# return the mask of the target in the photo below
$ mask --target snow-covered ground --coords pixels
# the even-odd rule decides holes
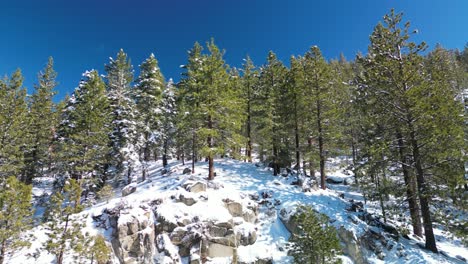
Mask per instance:
[[[337,184],[330,184],[328,190],[315,190],[303,193],[302,188],[291,184],[297,177],[292,175],[274,177],[269,169],[252,164],[230,159],[220,159],[215,161],[216,176],[212,184],[218,188],[209,188],[201,194],[188,193],[182,186],[195,179],[203,181],[209,169],[206,163],[198,163],[194,176],[182,174],[183,169],[190,166],[183,166],[177,161],[169,162],[169,175],[161,175],[161,165],[158,161],[150,165],[149,180],[137,184],[137,191],[125,197],[121,197],[120,191],[116,189],[116,196],[107,203],[102,202],[86,209],[79,215],[85,219],[87,225],[84,231],[93,234],[102,233],[110,240],[111,231],[97,228],[92,216],[101,215],[105,208],[113,208],[120,204],[139,206],[158,199],[162,201],[157,210],[169,221],[183,221],[184,217],[190,220],[194,218],[215,221],[228,221],[231,216],[222,201],[228,200],[237,201],[247,206],[252,201],[249,197],[268,194],[270,203],[261,207],[255,224],[243,222],[235,228],[240,229],[255,229],[257,234],[256,242],[251,245],[238,247],[237,252],[240,261],[247,263],[260,259],[270,258],[275,263],[292,263],[292,258],[287,255],[287,244],[290,234],[280,219],[280,212],[291,212],[299,204],[310,205],[316,210],[329,216],[335,227],[343,227],[359,236],[372,228],[358,218],[358,212],[351,212],[345,209],[350,205],[349,200],[363,201],[362,194],[351,185]],[[374,254],[369,252],[366,257],[370,263],[465,263],[455,257],[460,256],[468,260],[468,249],[462,246],[457,239],[445,237],[440,229],[435,230],[438,241],[438,246],[445,254],[435,254],[422,249],[417,244],[424,242],[417,239],[406,239],[400,236],[390,250],[384,249],[385,259],[381,260]],[[31,231],[35,237],[30,248],[19,251],[7,258],[6,263],[53,263],[53,256],[41,249],[42,243],[46,240],[43,227],[39,226]],[[353,176],[343,170],[345,163],[342,159],[333,159],[327,171],[332,179],[353,182]],[[200,200],[189,207],[182,203],[175,203],[173,197],[181,196]],[[231,258],[213,258],[207,263],[231,263]],[[50,191],[50,186],[41,186],[34,191],[37,195]],[[343,263],[353,263],[350,259],[343,255]],[[74,259],[67,257],[64,262],[72,263]],[[374,206],[371,210],[378,211]]]

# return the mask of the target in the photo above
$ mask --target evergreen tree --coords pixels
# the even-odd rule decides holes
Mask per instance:
[[[385,117],[394,132],[396,140],[386,136],[384,147],[392,147],[399,151],[401,164],[409,197],[417,195],[421,213],[426,241],[426,248],[437,253],[436,241],[433,232],[430,202],[433,193],[430,186],[434,176],[438,176],[453,161],[460,164],[460,159],[463,133],[463,124],[459,101],[454,100],[456,94],[445,77],[439,78],[441,71],[424,67],[424,58],[419,54],[426,49],[425,43],[417,44],[409,41],[410,36],[409,23],[400,28],[402,14],[395,14],[393,9],[390,14],[384,17],[384,24],[378,24],[371,36],[371,43],[368,57],[359,59],[364,69],[364,74],[360,80],[361,93],[366,95],[366,101],[367,107],[373,108],[376,116]],[[453,170],[448,174],[444,173],[444,177],[457,177],[461,174],[460,170]],[[413,226],[415,221],[412,212]],[[440,146],[444,146],[444,150],[440,150]],[[408,192],[415,190],[412,194]]]
[[[85,178],[88,179],[87,183],[92,185],[103,186],[106,179],[105,168],[108,161],[109,145],[110,121],[111,115],[109,107],[109,101],[106,95],[105,84],[96,70],[84,72],[82,80],[68,101],[67,105],[62,114],[62,120],[59,128],[58,135],[60,155],[59,162],[61,171],[66,174],[77,180]]]
[[[55,256],[57,264],[62,264],[64,259],[64,253],[71,250],[79,254],[86,249],[85,245],[87,240],[81,231],[84,224],[81,220],[77,219],[76,214],[82,211],[83,207],[81,204],[81,194],[82,190],[79,182],[71,178],[65,185],[62,192],[56,192],[51,198],[47,213],[48,222],[46,224],[48,238],[44,245],[44,249]]]
[[[178,130],[183,131],[189,131],[190,137],[191,157],[192,169],[192,173],[195,173],[195,163],[198,158],[199,141],[197,135],[197,131],[201,126],[200,122],[201,118],[199,95],[201,91],[203,78],[202,73],[205,58],[202,55],[202,47],[197,41],[188,53],[188,63],[182,67],[187,71],[182,74],[182,79],[180,83],[179,98],[180,103],[176,104],[179,106]],[[187,139],[179,133],[178,134],[179,142],[187,142]]]
[[[147,172],[147,163],[150,159],[152,149],[156,149],[156,144],[160,136],[155,132],[159,130],[160,125],[159,121],[161,113],[160,105],[161,103],[161,95],[165,85],[164,82],[164,78],[160,70],[154,54],[151,54],[149,58],[144,61],[140,66],[140,75],[136,81],[135,92],[135,99],[139,117],[139,130],[142,136],[141,151],[140,158],[143,162],[143,180],[145,180]]]
[[[335,123],[338,119],[336,89],[330,65],[324,59],[319,48],[315,45],[306,54],[303,61],[304,81],[306,95],[309,99],[306,103],[306,107],[312,115],[308,119],[310,122],[309,140],[316,142],[318,149],[318,153],[320,172],[320,181],[322,189],[326,189],[325,178],[326,180],[325,169],[325,164],[327,157],[331,150],[334,143],[336,143],[337,133],[337,127]]]
[[[110,63],[104,66],[107,73],[106,78],[107,91],[110,102],[110,106],[112,113],[112,132],[110,133],[111,143],[110,159],[111,161],[110,168],[114,176],[127,176],[127,183],[132,182],[132,174],[138,155],[136,148],[137,141],[136,116],[134,102],[132,98],[131,82],[133,81],[133,68],[125,52],[121,49],[118,53],[116,59],[110,58]]]
[[[0,194],[0,264],[3,264],[6,254],[11,253],[17,249],[29,245],[29,243],[21,237],[21,233],[23,232],[31,226],[33,211],[31,207],[32,187],[31,185],[26,185],[17,180],[15,177],[11,176],[5,181],[1,183]]]
[[[24,159],[23,150],[26,143],[27,121],[27,115],[26,90],[23,86],[23,76],[18,68],[9,79],[6,77],[0,81],[0,182],[4,182],[7,177],[19,175],[24,169]]]
[[[51,56],[44,70],[38,74],[38,83],[35,87],[35,91],[31,98],[29,115],[28,116],[29,125],[28,132],[28,143],[25,152],[25,163],[24,182],[31,184],[33,178],[43,175],[45,169],[50,169],[51,164],[50,150],[53,141],[54,131],[57,125],[54,112],[53,96],[57,93],[53,90],[57,85],[56,79],[57,74],[53,68],[54,62]]]
[[[160,108],[161,112],[160,139],[161,139],[162,151],[163,166],[167,166],[168,162],[168,153],[171,148],[175,143],[174,139],[176,131],[176,115],[177,117],[176,105],[175,88],[172,79],[170,79],[165,88],[162,94],[162,99]]]
[[[301,145],[301,141],[303,140],[306,128],[306,122],[305,118],[307,114],[305,110],[305,99],[306,97],[304,93],[305,86],[304,85],[304,73],[302,70],[302,63],[303,58],[299,58],[291,57],[290,62],[291,67],[290,68],[287,79],[287,82],[289,102],[292,105],[289,111],[291,114],[291,118],[293,130],[294,138],[294,148],[296,164],[295,167],[299,172],[301,165],[301,154],[305,151],[304,146]],[[306,170],[305,165],[305,158],[304,161],[304,175]]]
[[[227,66],[223,59],[223,53],[215,44],[213,40],[207,43],[208,54],[205,55],[201,54],[201,46],[196,43],[189,55],[189,61],[182,85],[183,89],[183,95],[186,96],[186,106],[190,106],[191,112],[187,113],[191,120],[194,134],[193,146],[195,149],[198,143],[196,139],[199,138],[205,139],[204,143],[202,142],[201,154],[206,157],[209,165],[209,173],[208,177],[210,180],[214,178],[214,159],[215,155],[224,153],[222,140],[229,140],[231,144],[236,144],[242,123],[240,112],[241,112],[238,94],[239,90],[232,87],[227,70]]]
[[[329,220],[325,215],[314,212],[312,208],[304,206],[299,208],[299,213],[293,216],[294,220],[297,224],[298,228],[298,234],[294,234],[290,240],[293,243],[290,252],[294,258],[294,263],[315,263],[319,264],[330,263],[341,263],[341,261],[335,256],[341,252],[340,243],[335,228],[329,224]]]
[[[286,90],[286,78],[287,70],[281,61],[279,61],[274,53],[270,51],[268,55],[267,62],[260,70],[259,85],[256,95],[257,107],[254,109],[255,113],[255,119],[257,134],[257,141],[260,146],[260,153],[262,161],[266,158],[271,164],[273,168],[273,174],[278,175],[281,167],[290,165],[290,157],[289,153],[286,126],[284,126],[284,118],[287,111],[283,105],[288,101],[283,97],[287,95]],[[266,153],[270,153],[269,157]]]
[[[247,141],[245,151],[245,155],[248,162],[252,162],[252,158],[253,144],[252,140],[253,134],[253,123],[252,119],[253,113],[254,93],[255,87],[258,81],[258,74],[252,61],[248,55],[244,62],[243,66],[242,85],[242,99],[245,104],[245,113],[246,117],[245,130],[245,137]]]

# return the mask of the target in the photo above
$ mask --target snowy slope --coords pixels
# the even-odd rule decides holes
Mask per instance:
[[[254,244],[237,248],[238,260],[244,263],[252,263],[259,259],[271,259],[275,263],[292,263],[291,257],[287,256],[287,241],[290,235],[280,219],[280,213],[291,213],[298,204],[306,204],[329,216],[334,226],[338,228],[343,227],[359,236],[374,228],[359,220],[357,213],[346,210],[349,205],[348,199],[363,201],[362,195],[347,184],[329,185],[329,190],[315,190],[303,193],[300,187],[290,184],[297,178],[293,175],[273,177],[270,169],[230,159],[215,160],[215,170],[217,175],[205,192],[197,193],[187,192],[184,186],[191,182],[203,181],[208,169],[206,163],[197,163],[195,176],[181,174],[185,166],[173,160],[169,165],[169,175],[161,175],[161,163],[153,163],[150,167],[150,176],[148,180],[137,184],[137,191],[125,197],[121,197],[120,192],[116,191],[117,195],[107,203],[99,203],[83,211],[79,216],[85,219],[87,226],[84,231],[92,234],[103,233],[110,241],[111,229],[105,230],[96,226],[93,216],[101,215],[103,210],[125,205],[132,209],[133,215],[144,218],[145,211],[140,207],[159,199],[157,213],[172,222],[194,219],[217,222],[230,221],[231,216],[222,201],[236,201],[247,207],[253,202],[252,197],[261,197],[267,194],[269,203],[259,206],[258,220],[253,224],[238,218],[239,224],[235,227],[237,232],[248,232],[256,229],[257,238]],[[464,248],[455,240],[444,238],[440,230],[436,230],[439,248],[447,255],[431,253],[420,248],[417,244],[423,242],[413,239],[409,240],[401,237],[398,242],[392,241],[392,249],[384,249],[385,260],[380,259],[370,251],[366,256],[370,263],[465,263],[455,258],[457,255],[468,259],[468,249]],[[30,248],[17,252],[7,259],[6,263],[53,263],[53,257],[40,248],[45,240],[43,228],[39,226],[32,230],[35,237]],[[344,174],[339,161],[332,161],[329,170],[329,175],[334,178],[348,179],[353,176]],[[174,197],[181,197],[192,198],[198,202],[190,206],[174,201]],[[231,258],[213,258],[207,263],[231,263]],[[69,256],[65,259],[65,263],[73,263],[73,259]],[[352,263],[350,259],[343,255],[344,263]],[[188,263],[187,258],[182,258],[180,263]],[[156,261],[162,260],[161,256],[155,256]],[[118,221],[125,221],[124,216]],[[113,262],[118,263],[117,257]]]

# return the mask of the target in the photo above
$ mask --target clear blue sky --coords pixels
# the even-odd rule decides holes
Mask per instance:
[[[31,92],[38,71],[43,68],[49,55],[54,57],[60,85],[58,99],[73,91],[85,70],[96,69],[103,73],[104,64],[122,48],[128,53],[135,68],[151,53],[155,54],[165,77],[179,80],[181,71],[179,65],[186,63],[188,49],[197,41],[204,43],[212,37],[220,47],[226,50],[225,60],[232,66],[240,66],[245,55],[249,54],[257,65],[263,64],[268,51],[273,50],[286,64],[291,55],[303,54],[311,45],[319,45],[327,58],[338,57],[341,51],[351,60],[359,50],[365,53],[368,43],[368,38],[374,27],[392,7],[405,14],[404,20],[409,20],[419,31],[416,41],[425,40],[432,49],[437,42],[445,47],[462,49],[468,40],[468,0],[439,1],[435,0],[327,0],[320,1],[306,0],[110,0],[14,0],[0,0],[0,75],[10,74],[18,67],[22,69],[26,79],[25,84]]]

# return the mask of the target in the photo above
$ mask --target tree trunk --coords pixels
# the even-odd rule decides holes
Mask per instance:
[[[397,131],[397,137],[399,150],[400,160],[402,163],[402,168],[406,189],[407,199],[408,201],[410,214],[412,222],[413,230],[414,235],[422,237],[422,226],[420,214],[420,207],[416,196],[417,192],[415,178],[414,180],[414,175],[411,174],[410,169],[408,165],[409,161],[408,157],[405,153],[405,149],[406,149],[401,133]]]
[[[278,152],[277,148],[275,144],[273,144],[273,160],[272,164],[273,168],[273,175],[275,176],[279,175],[280,171],[279,173],[278,155]]]
[[[300,152],[299,131],[297,118],[296,117],[295,124],[295,141],[296,155],[296,159],[297,169],[299,172],[300,168]]]
[[[192,174],[196,173],[195,172],[195,163],[197,154],[196,151],[196,133],[195,131],[191,132],[193,133],[192,138]]]
[[[415,136],[415,133],[410,123],[411,130],[410,134],[413,153],[413,157],[415,165],[417,179],[418,191],[421,208],[421,212],[423,220],[424,230],[426,242],[425,244],[425,248],[434,252],[434,253],[438,253],[437,247],[432,225],[432,221],[431,216],[429,204],[429,195],[424,176],[424,171],[422,167],[421,156],[420,156],[418,143]]]
[[[185,165],[185,155],[183,152],[180,157],[181,157],[182,166],[183,165]]]
[[[318,99],[316,103],[317,105],[317,118],[318,138],[319,149],[320,163],[320,169],[321,183],[321,187],[324,191],[326,189],[325,178],[325,162],[324,145],[323,138],[321,114],[321,107],[320,102]]]
[[[353,167],[353,171],[355,179],[355,183],[358,187],[359,184],[357,168],[357,153],[354,140],[354,136],[352,136],[351,143],[352,151]]]
[[[0,264],[3,264],[5,258],[6,248],[6,240],[5,238],[2,242],[2,244],[0,250]]]
[[[213,140],[211,136],[208,136],[207,139],[207,143],[208,147],[210,150],[209,154],[207,158],[208,158],[209,167],[208,180],[213,180],[214,178],[214,161],[212,149],[213,145]],[[213,125],[211,116],[208,116],[208,129],[211,130],[213,129]]]
[[[163,163],[163,167],[166,167],[168,165],[167,154],[168,148],[168,144],[167,140],[168,139],[164,140],[163,147],[164,148],[163,151],[163,155],[162,159]]]
[[[250,102],[250,97],[247,106],[247,144],[246,153],[247,159],[249,163],[252,163],[252,150],[251,131],[251,122],[250,107],[251,109]]]

